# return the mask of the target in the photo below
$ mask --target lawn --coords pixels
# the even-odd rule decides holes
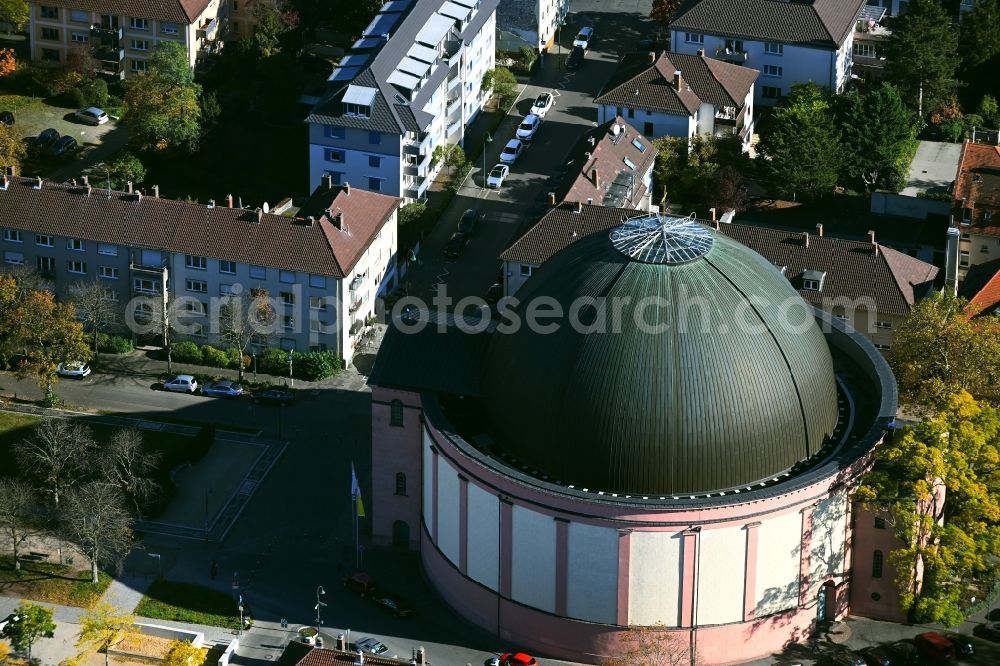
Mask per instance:
[[[90,582],[90,568],[80,571],[76,570],[72,567],[43,562],[22,562],[21,571],[15,571],[12,557],[0,555],[0,595],[83,608],[90,608],[98,601],[113,580],[105,572],[99,572],[99,582],[95,584]]]
[[[236,603],[229,594],[194,584],[176,582],[161,579],[154,581],[134,611],[136,615],[141,617],[199,624],[236,629],[239,623],[239,611]]]
[[[43,99],[38,97],[32,97],[15,94],[0,94],[0,110],[7,111],[12,111],[16,114],[20,111],[28,109],[41,109],[46,105]]]

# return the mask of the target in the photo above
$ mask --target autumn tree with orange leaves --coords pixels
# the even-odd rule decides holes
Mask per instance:
[[[675,14],[682,3],[681,0],[653,0],[650,16],[652,19],[665,26],[669,25]]]
[[[2,48],[0,51],[0,77],[6,76],[12,73],[16,70],[16,61],[14,48]]]

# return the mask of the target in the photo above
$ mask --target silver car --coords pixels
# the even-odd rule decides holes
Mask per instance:
[[[192,375],[178,375],[169,381],[164,382],[163,386],[164,390],[175,392],[195,393],[198,388],[198,382]]]
[[[77,119],[84,123],[92,125],[100,125],[109,122],[109,117],[106,112],[99,108],[95,107],[89,107],[75,112],[74,115]]]
[[[375,655],[380,655],[388,652],[387,646],[383,643],[373,638],[362,638],[356,642],[357,649],[363,652]]]

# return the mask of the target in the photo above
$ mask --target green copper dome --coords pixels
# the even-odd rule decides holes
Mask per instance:
[[[693,221],[653,216],[580,240],[551,258],[516,295],[520,302],[513,310],[522,323],[512,332],[497,331],[487,351],[482,388],[497,444],[524,466],[561,483],[596,491],[654,495],[703,493],[743,486],[767,479],[816,453],[833,431],[838,418],[837,395],[830,351],[809,307],[774,266],[748,248]],[[526,323],[531,304],[549,313],[557,303],[565,317],[538,319],[542,325],[557,324],[553,332],[534,330]]]

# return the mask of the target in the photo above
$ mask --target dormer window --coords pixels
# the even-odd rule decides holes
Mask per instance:
[[[822,271],[807,269],[802,274],[803,289],[809,291],[814,291],[818,292],[822,291],[826,273]]]
[[[343,114],[347,116],[366,117],[370,117],[371,111],[371,106],[377,93],[377,89],[351,84],[347,89],[342,100],[343,108]]]
[[[370,117],[370,107],[368,106],[348,103],[344,103],[344,115],[351,116],[363,117],[367,118]]]

